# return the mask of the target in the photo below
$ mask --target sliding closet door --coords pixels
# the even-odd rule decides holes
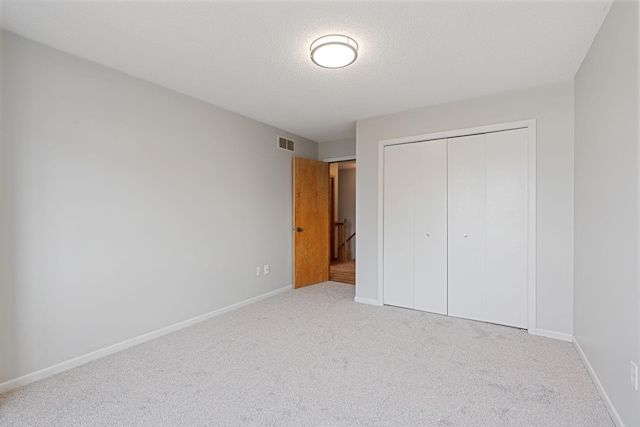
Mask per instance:
[[[413,298],[414,234],[414,176],[413,157],[415,144],[406,144],[385,147],[384,174],[384,217],[383,221],[384,257],[383,275],[384,285],[384,304],[413,308]]]
[[[527,324],[528,214],[528,128],[385,147],[384,174],[384,266],[384,303],[463,318],[525,328]]]
[[[486,273],[485,234],[486,206],[485,189],[486,185],[485,168],[485,134],[448,139],[448,314],[452,316],[484,321],[486,317]]]
[[[415,144],[414,161],[414,192],[415,196],[414,227],[414,309],[447,315],[447,140],[442,140],[430,141]]]
[[[486,139],[486,312],[486,321],[506,325],[525,328],[527,324],[527,299],[528,195],[528,169],[527,152],[528,132],[527,128],[487,134]]]

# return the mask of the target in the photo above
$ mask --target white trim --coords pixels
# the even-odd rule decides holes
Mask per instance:
[[[625,425],[606,392],[599,379],[595,371],[591,365],[587,357],[574,335],[573,339],[573,343],[592,380],[594,383],[599,394],[616,426],[621,427],[625,427]]]
[[[531,335],[536,333],[537,317],[537,222],[536,215],[537,193],[537,145],[536,120],[529,120],[527,125],[528,131],[528,188],[529,186],[528,195],[528,233],[527,296],[527,319],[528,331]]]
[[[357,295],[354,299],[355,302],[365,304],[377,306],[382,306],[382,305],[379,300],[373,299],[357,297]]]
[[[0,384],[0,394],[7,392],[14,389],[40,380],[61,372],[71,369],[89,362],[157,338],[204,321],[228,312],[254,303],[292,289],[293,285],[289,285],[257,296],[192,318],[112,345],[92,352],[25,375],[5,382]]]
[[[528,185],[529,189],[528,230],[527,316],[527,331],[534,336],[536,332],[537,295],[536,260],[536,176],[536,144],[537,138],[536,133],[537,119],[527,120],[462,129],[383,140],[378,141],[378,300],[384,303],[383,290],[384,243],[383,239],[384,215],[384,148],[388,146],[480,134],[526,128],[528,129]]]
[[[350,156],[348,156],[331,158],[327,158],[322,160],[324,162],[328,162],[328,163],[345,161],[356,160],[356,156],[354,155]]]
[[[465,136],[510,130],[531,127],[535,127],[536,119],[527,120],[498,124],[481,126],[477,127],[446,131],[441,132],[389,139],[379,141],[379,144],[384,146],[427,141],[432,140],[451,138]]]
[[[536,329],[535,331],[531,332],[532,334],[545,337],[554,339],[568,342],[572,342],[573,338],[572,334],[564,333],[555,331],[540,329]]]
[[[384,280],[384,150],[385,144],[382,143],[385,141],[380,141],[378,148],[378,219],[378,237],[377,241],[378,255],[378,300],[382,304],[384,304],[384,290],[383,286]]]

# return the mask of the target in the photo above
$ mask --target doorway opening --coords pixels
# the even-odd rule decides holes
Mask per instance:
[[[330,221],[331,225],[330,242],[330,280],[355,285],[356,225],[356,160],[350,160],[330,163]]]

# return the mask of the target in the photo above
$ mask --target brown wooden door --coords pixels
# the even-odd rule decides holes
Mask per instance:
[[[330,241],[329,196],[329,166],[326,162],[294,157],[293,172],[294,192],[294,289],[330,280],[329,279]]]

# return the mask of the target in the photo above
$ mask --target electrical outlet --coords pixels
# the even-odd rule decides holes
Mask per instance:
[[[636,364],[632,362],[630,362],[630,381],[635,390],[638,391],[638,368]]]
[[[270,273],[270,267],[267,263],[265,266],[264,264],[263,270],[265,275]]]
[[[263,274],[262,266],[258,266],[256,270],[256,275],[259,276]]]

